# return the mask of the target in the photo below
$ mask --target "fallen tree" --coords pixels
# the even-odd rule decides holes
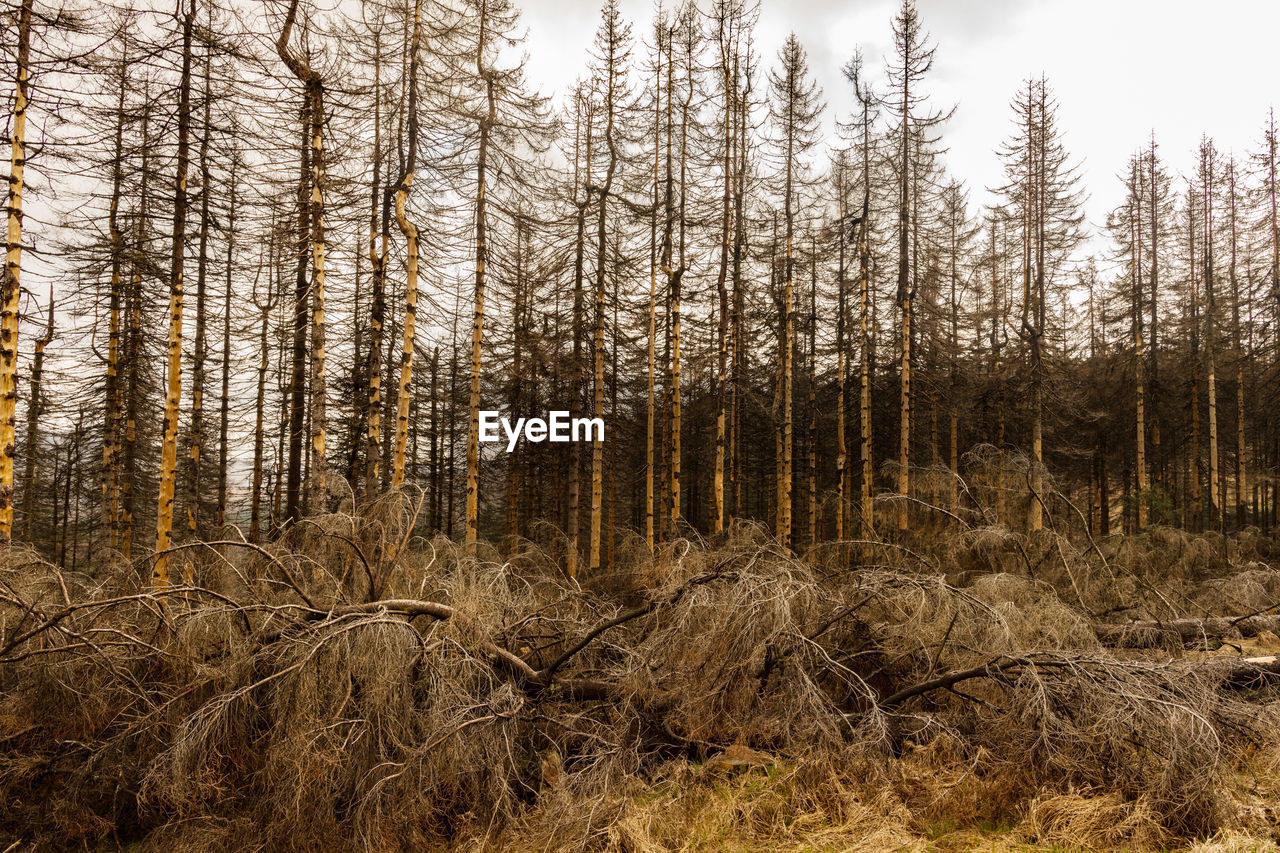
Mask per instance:
[[[943,736],[991,758],[983,771],[1026,799],[1046,790],[1095,789],[1153,803],[1170,834],[1202,833],[1221,819],[1220,778],[1238,754],[1275,731],[1270,707],[1259,699],[1280,676],[1275,659],[1136,659],[1111,653],[1089,616],[1042,582],[999,573],[957,589],[925,564],[883,563],[819,572],[749,527],[713,551],[676,541],[657,554],[628,556],[624,577],[583,587],[538,549],[523,545],[504,561],[483,550],[471,558],[442,539],[409,548],[412,506],[309,520],[273,546],[193,542],[172,551],[193,583],[154,591],[140,586],[148,566],[121,566],[102,576],[72,575],[11,550],[0,568],[0,797],[12,805],[0,823],[15,839],[33,831],[55,848],[103,837],[160,841],[188,832],[242,833],[273,849],[310,849],[346,838],[352,847],[400,849],[459,839],[543,839],[537,845],[595,847],[635,787],[670,762],[759,753],[848,779]]]
[[[1099,640],[1106,645],[1121,648],[1159,648],[1167,645],[1172,641],[1182,645],[1205,644],[1217,641],[1257,637],[1264,632],[1280,635],[1280,615],[1252,614],[1234,617],[1183,618],[1168,620],[1137,620],[1126,623],[1100,623],[1095,626]]]

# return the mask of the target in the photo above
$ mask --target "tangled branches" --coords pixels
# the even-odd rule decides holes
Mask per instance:
[[[609,848],[638,791],[681,761],[747,755],[738,763],[817,768],[834,783],[894,774],[894,758],[940,744],[1030,808],[1052,793],[1088,790],[1146,805],[1167,835],[1198,834],[1223,821],[1220,781],[1239,755],[1272,735],[1275,719],[1264,700],[1278,668],[1265,662],[1138,659],[1110,649],[1094,618],[1047,580],[1008,573],[985,574],[963,588],[896,548],[891,559],[848,567],[801,560],[747,527],[713,550],[680,542],[628,566],[626,584],[579,585],[531,545],[470,559],[447,541],[413,539],[413,503],[394,496],[362,516],[333,515],[310,520],[267,548],[232,541],[181,546],[190,582],[153,592],[139,586],[144,568],[71,576],[13,550],[0,570],[0,793],[12,806],[0,820],[0,832],[55,848],[103,838],[218,847],[397,849],[471,839],[493,847],[530,837],[563,849]]]

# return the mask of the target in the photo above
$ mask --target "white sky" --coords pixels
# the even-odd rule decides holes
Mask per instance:
[[[1060,102],[1060,124],[1069,153],[1081,164],[1090,222],[1097,227],[1122,197],[1118,176],[1130,155],[1154,130],[1166,164],[1174,176],[1189,172],[1201,133],[1209,133],[1223,153],[1235,152],[1242,159],[1257,148],[1268,109],[1277,102],[1276,38],[1280,33],[1280,0],[917,0],[923,23],[939,47],[926,89],[939,107],[958,104],[955,116],[942,134],[951,173],[967,183],[974,204],[985,201],[984,187],[1000,185],[1003,177],[994,151],[1010,130],[1009,100],[1024,78],[1045,73]],[[860,44],[869,70],[876,74],[892,47],[890,21],[899,0],[762,0],[756,45],[765,65],[772,65],[787,32],[794,30],[804,45],[827,102],[844,117],[851,108],[852,96],[839,70]],[[560,95],[585,68],[588,47],[599,18],[599,0],[519,0],[528,30],[529,80],[546,93]],[[648,34],[654,6],[650,0],[622,0],[622,9],[637,39]]]

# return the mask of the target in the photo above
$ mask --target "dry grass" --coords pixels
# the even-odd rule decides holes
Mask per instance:
[[[956,511],[919,506],[928,541],[836,543],[798,558],[749,525],[712,548],[679,539],[651,555],[636,539],[624,543],[614,572],[575,583],[545,551],[525,542],[468,556],[450,541],[414,537],[417,503],[403,491],[359,512],[312,518],[264,549],[233,542],[186,546],[173,555],[187,584],[161,591],[144,589],[145,563],[70,576],[14,548],[0,566],[0,839],[51,851],[79,846],[157,850],[619,850],[1156,849],[1197,844],[1207,850],[1271,843],[1280,791],[1272,687],[1238,690],[1180,646],[1112,650],[1099,641],[1098,622],[1232,615],[1268,610],[1280,600],[1280,575],[1256,558],[1265,543],[1252,531],[1232,545],[1162,529],[1097,543],[1085,536],[1061,495],[1045,496],[1052,528],[1029,536],[1012,521],[1027,504],[1025,460],[975,453]],[[935,471],[934,493],[947,495],[947,479]],[[1246,648],[1265,649],[1275,638],[1259,635]]]

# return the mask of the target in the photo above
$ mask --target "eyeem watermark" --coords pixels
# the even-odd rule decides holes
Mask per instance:
[[[495,410],[480,410],[479,415],[479,441],[486,443],[500,442],[499,428],[504,432],[507,444],[505,452],[512,453],[521,437],[532,443],[540,443],[544,441],[557,442],[603,441],[605,432],[603,418],[571,418],[569,411],[550,411],[547,418],[518,418],[514,424]]]

